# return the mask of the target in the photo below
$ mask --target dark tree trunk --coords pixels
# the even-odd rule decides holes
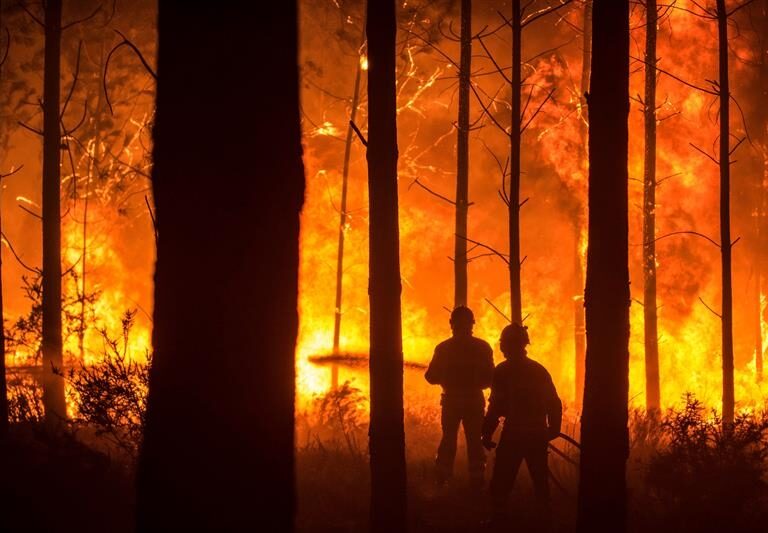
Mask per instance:
[[[9,423],[8,415],[9,415],[8,405],[6,373],[6,362],[4,319],[3,294],[2,271],[2,250],[0,250],[0,439],[5,437],[8,433]],[[0,0],[0,30],[2,30],[2,23],[3,19],[2,12],[3,4]],[[2,217],[0,212],[0,235],[2,232]],[[0,65],[0,77],[2,73],[2,65]],[[1,205],[2,195],[0,191],[0,203]],[[11,46],[9,41],[5,46]]]
[[[66,417],[66,408],[63,372],[61,263],[60,162],[61,135],[60,130],[60,57],[62,0],[48,0],[45,4],[45,21],[44,114],[43,178],[42,191],[43,233],[42,328],[43,400],[46,425],[51,429],[57,428]]]
[[[593,11],[593,42],[592,69],[589,100],[589,217],[586,290],[585,294],[587,346],[584,403],[581,428],[582,444],[578,501],[577,530],[581,532],[607,531],[620,532],[626,529],[627,505],[625,470],[628,455],[629,307],[630,300],[628,262],[628,143],[629,83],[629,2],[625,0],[595,0]]]
[[[722,397],[723,423],[728,424],[733,423],[735,407],[734,386],[733,318],[732,301],[732,273],[730,225],[730,133],[729,122],[730,118],[729,107],[730,95],[728,75],[728,52],[727,31],[728,17],[724,0],[717,0],[719,57],[720,113],[719,165],[720,169],[720,232],[722,280],[722,351],[723,393]]]
[[[298,324],[299,215],[303,202],[304,186],[299,109],[297,6],[295,0],[271,4],[254,32],[254,21],[233,3],[160,3],[158,18],[159,35],[157,109],[154,130],[153,191],[157,209],[158,248],[155,276],[154,347],[145,435],[138,468],[138,529],[144,531],[238,530],[292,531],[294,506],[294,436],[295,348]],[[211,198],[211,188],[223,183],[233,194],[225,198]],[[219,102],[232,102],[239,108],[237,113],[222,112]],[[271,82],[265,83],[261,72],[269,72]]]
[[[471,0],[461,0],[461,36],[460,43],[461,49],[459,81],[458,125],[457,130],[457,162],[455,240],[454,267],[455,288],[454,307],[466,306],[468,302],[468,284],[467,235],[469,196],[469,99],[471,68],[472,39],[471,30],[471,12],[472,4]]]
[[[758,106],[757,124],[759,129],[759,142],[761,146],[762,166],[762,172],[756,176],[756,189],[755,193],[756,205],[756,251],[754,260],[755,292],[754,296],[756,309],[755,322],[755,350],[756,378],[758,382],[762,381],[764,368],[763,351],[764,340],[762,333],[763,305],[763,294],[765,279],[765,261],[763,257],[766,249],[766,208],[768,180],[768,105]],[[759,50],[765,51],[768,46],[768,0],[764,0],[757,7],[759,21],[756,26],[763,29],[759,39]],[[768,102],[768,53],[761,53],[758,92],[761,102]]]
[[[396,64],[395,57],[396,35],[395,1],[369,0],[367,26],[369,61],[369,132],[367,155],[368,166],[370,234],[369,242],[370,354],[370,415],[371,529],[378,532],[404,531],[406,527],[406,478],[403,409],[403,363],[401,323],[397,170],[396,91],[395,78]]]
[[[574,396],[577,409],[581,409],[583,401],[584,381],[584,371],[586,348],[584,305],[584,273],[582,261],[581,247],[584,219],[584,211],[582,201],[576,197],[574,212],[574,304],[575,379],[575,391]],[[588,0],[584,6],[582,67],[580,89],[580,104],[582,108],[580,118],[586,117],[587,102],[586,95],[589,89],[589,83],[591,60],[592,36],[592,1]],[[583,151],[582,156],[585,161],[588,157],[587,145],[589,137],[588,125],[583,118],[580,123]]]
[[[645,133],[643,223],[643,252],[644,298],[643,304],[646,387],[646,408],[649,413],[657,411],[660,407],[660,388],[657,311],[655,224],[656,190],[656,69],[657,11],[656,0],[646,0],[647,21],[646,28],[644,117]]]
[[[511,114],[510,145],[510,182],[509,205],[509,265],[510,281],[511,321],[522,325],[521,276],[520,245],[520,193],[521,165],[520,161],[521,151],[521,92],[522,88],[521,71],[521,43],[522,39],[521,12],[521,0],[513,0],[511,25],[512,29]]]
[[[6,357],[4,327],[0,327],[0,421],[0,440],[7,435],[9,426],[9,415],[7,389],[5,355]],[[2,267],[2,253],[0,250],[0,324],[3,324],[4,315],[3,298]],[[0,232],[2,232],[2,220],[0,214]]]
[[[355,133],[352,125],[355,121],[359,100],[362,71],[362,66],[358,57],[349,122],[346,138],[342,175],[342,188],[340,204],[340,214],[337,255],[336,285],[333,342],[333,353],[338,355],[340,347],[340,339],[342,312],[343,278],[343,263],[346,227],[348,222],[347,201],[349,169],[352,145]],[[334,363],[331,370],[331,384],[334,389],[338,387],[338,366]],[[360,49],[365,44],[365,19],[364,21]]]

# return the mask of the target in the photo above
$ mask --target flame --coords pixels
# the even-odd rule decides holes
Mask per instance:
[[[583,134],[589,111],[583,108],[578,81],[581,71],[581,48],[579,43],[544,54],[525,66],[527,88],[533,87],[525,117],[542,108],[523,135],[523,198],[531,198],[522,210],[523,304],[532,341],[531,354],[549,368],[564,400],[571,403],[574,377],[573,300],[574,253],[585,266],[588,168]],[[403,341],[406,360],[427,363],[435,344],[450,334],[445,308],[452,308],[453,207],[411,184],[415,178],[449,199],[455,187],[455,81],[448,61],[403,33],[397,90],[398,104]],[[713,407],[720,407],[721,377],[720,320],[698,300],[718,310],[720,297],[719,250],[702,239],[685,235],[663,238],[657,243],[660,367],[663,405],[672,406],[688,391]],[[676,231],[695,230],[719,240],[717,166],[689,146],[689,142],[709,152],[718,134],[717,107],[711,95],[696,91],[662,72],[657,88],[657,237]],[[307,362],[310,355],[330,352],[333,322],[341,158],[338,147],[306,132],[305,164],[309,178],[303,218],[298,368],[300,398],[321,392],[329,386],[330,369]],[[368,343],[367,286],[367,206],[365,152],[356,142],[352,155],[348,199],[352,214],[347,224],[343,284],[342,351],[366,355]],[[504,252],[506,248],[506,212],[497,195],[502,179],[490,151],[504,163],[509,143],[487,118],[479,122],[470,140],[470,237]],[[737,406],[746,409],[763,402],[767,389],[755,381],[753,329],[750,325],[749,258],[757,245],[747,237],[748,209],[735,191],[748,177],[748,169],[734,165],[733,236],[744,235],[734,252],[734,298]],[[642,285],[643,114],[634,102],[630,116],[630,267],[632,283],[630,358],[630,395],[633,406],[645,405]],[[716,29],[711,23],[680,9],[668,11],[659,26],[658,52],[660,67],[691,83],[705,87],[717,74]],[[475,333],[494,344],[506,320],[484,300],[489,299],[503,312],[509,312],[506,266],[493,257],[480,257],[469,263],[470,303],[476,314]],[[477,52],[473,59],[474,84],[493,116],[508,126],[508,86],[501,77],[488,74],[494,67]],[[307,85],[302,97],[306,112],[342,124],[349,110]],[[550,47],[555,34],[568,28],[543,24],[541,35],[528,37],[526,57]],[[340,95],[351,90],[355,63],[333,65],[335,81],[325,80]],[[434,392],[420,384],[419,374],[406,372],[406,394],[434,401]],[[747,99],[747,90],[737,82],[748,77],[746,61],[731,61],[735,94]],[[633,13],[634,57],[643,57],[643,12]],[[508,43],[501,38],[485,42],[502,65],[508,64]],[[352,379],[365,391],[367,387],[366,369],[341,368],[341,379]],[[643,94],[642,64],[633,61],[630,94]],[[316,43],[323,36],[304,34],[303,57],[315,60]],[[437,44],[446,54],[458,59],[458,44],[440,39]],[[731,47],[743,59],[757,54],[740,40]],[[580,11],[575,9],[566,14],[573,26],[580,27]],[[743,135],[738,113],[733,113],[732,133]],[[482,111],[472,95],[472,121]],[[541,104],[553,88],[553,101]],[[763,319],[763,338],[768,329]]]

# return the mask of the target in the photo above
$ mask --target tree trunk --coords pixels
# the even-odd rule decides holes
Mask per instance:
[[[369,0],[367,26],[369,61],[369,132],[367,155],[368,167],[370,231],[369,248],[370,348],[370,414],[371,530],[379,532],[406,531],[406,477],[403,410],[403,363],[401,323],[397,170],[396,93],[395,77],[396,69],[395,52],[396,40],[395,1]]]
[[[4,327],[0,327],[0,440],[4,438],[8,433],[9,425],[9,414],[7,390],[6,359]],[[3,288],[2,275],[2,252],[0,249],[0,324],[4,324]],[[2,233],[2,218],[0,213],[0,233]],[[2,191],[0,191],[0,203],[2,199]],[[2,7],[0,2],[0,12]],[[2,19],[0,14],[0,21]]]
[[[46,426],[50,429],[56,429],[66,417],[66,408],[63,372],[61,263],[60,164],[60,57],[62,0],[48,0],[45,4],[45,30],[44,105],[43,118],[44,128],[42,203],[43,229],[42,330],[43,397]]]
[[[586,348],[584,305],[584,274],[581,250],[581,245],[583,233],[584,211],[582,202],[579,198],[575,198],[574,217],[574,318],[575,368],[575,391],[574,395],[576,408],[581,409],[583,402],[584,380],[584,371]],[[592,38],[592,2],[588,0],[584,6],[582,67],[580,89],[580,104],[582,108],[580,117],[581,135],[583,150],[582,156],[585,161],[588,157],[587,145],[589,137],[588,125],[585,120],[587,106],[586,95],[589,90]]]
[[[3,293],[2,266],[2,250],[0,250],[0,440],[7,435],[9,427],[9,415],[7,389],[6,362],[4,318]],[[0,0],[0,31],[2,27],[3,18],[2,14],[3,4]],[[0,182],[0,207],[2,204],[2,185]],[[0,234],[2,234],[2,216],[0,212]],[[0,65],[0,77],[2,73],[2,65]],[[10,41],[5,45],[10,47]]]
[[[629,2],[625,0],[595,0],[593,11],[593,42],[592,69],[589,100],[589,209],[587,273],[585,297],[587,336],[586,373],[581,432],[582,444],[578,500],[577,530],[581,532],[608,531],[617,532],[626,531],[627,505],[625,470],[628,456],[629,314],[630,297],[628,263],[628,124],[629,102]]]
[[[644,166],[643,234],[644,298],[643,304],[646,388],[646,406],[648,414],[660,410],[660,387],[657,312],[655,222],[656,192],[656,69],[657,11],[656,0],[647,0],[646,5],[647,20],[646,29],[644,117],[645,135]]]
[[[728,53],[727,30],[728,18],[724,0],[717,0],[718,32],[719,53],[720,115],[719,165],[720,169],[720,232],[722,280],[722,352],[723,388],[722,403],[724,424],[733,423],[735,407],[734,386],[734,356],[733,345],[732,274],[730,224],[730,133],[729,122],[730,118],[729,107],[730,96],[728,74]]]
[[[521,154],[521,92],[522,88],[521,71],[521,46],[522,36],[520,0],[512,0],[512,41],[511,102],[510,157],[509,229],[509,266],[510,280],[511,322],[522,325],[521,278],[520,241],[520,192],[521,170],[520,158]]]
[[[358,57],[349,123],[347,130],[342,175],[342,189],[340,205],[340,214],[337,257],[336,285],[333,342],[333,353],[338,355],[340,347],[340,333],[342,314],[343,277],[343,263],[346,227],[348,221],[347,200],[349,168],[352,144],[355,134],[352,125],[355,121],[359,100],[360,86],[362,71],[362,66]],[[331,369],[331,384],[333,389],[338,388],[338,367],[334,362]],[[360,48],[365,44],[365,17]]]
[[[763,351],[764,340],[762,333],[763,311],[763,298],[765,270],[763,256],[765,252],[766,236],[766,187],[768,187],[768,109],[763,105],[757,108],[758,141],[761,148],[760,152],[762,160],[762,173],[757,174],[755,182],[756,219],[755,223],[756,247],[754,262],[755,292],[754,296],[755,312],[755,355],[756,377],[757,382],[762,382],[764,368]],[[762,53],[768,45],[768,0],[764,0],[757,7],[759,20],[755,27],[762,28],[762,33],[759,37],[759,49]],[[768,53],[761,54],[758,81],[758,98],[763,102],[768,102]]]
[[[461,48],[459,82],[458,122],[457,133],[457,160],[455,238],[454,267],[455,286],[454,307],[468,305],[468,284],[467,235],[469,196],[469,112],[470,104],[469,99],[471,68],[472,39],[471,30],[472,4],[471,0],[461,0],[461,27],[460,44]]]
[[[137,518],[139,531],[246,530],[293,531],[295,348],[298,326],[299,215],[303,203],[304,187],[299,107],[297,3],[288,1],[272,4],[254,32],[254,21],[235,3],[160,3],[158,17],[159,37],[157,107],[154,129],[153,186],[159,239],[155,274],[154,347],[144,441],[137,474]],[[233,195],[212,202],[212,184],[225,182]],[[238,113],[225,113],[216,101],[236,104]],[[271,82],[265,83],[259,72],[269,72]]]

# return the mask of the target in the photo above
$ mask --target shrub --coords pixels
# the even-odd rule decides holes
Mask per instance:
[[[765,519],[766,510],[765,501],[768,493],[765,479],[768,455],[768,417],[764,414],[739,414],[732,425],[723,426],[722,419],[714,410],[708,416],[705,407],[689,393],[681,410],[672,410],[662,422],[663,440],[662,447],[648,459],[647,481],[650,494],[661,505],[667,523],[684,530],[747,530]]]

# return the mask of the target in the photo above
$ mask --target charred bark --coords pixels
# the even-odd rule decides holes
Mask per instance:
[[[584,211],[582,201],[576,197],[574,211],[574,310],[575,380],[575,389],[574,396],[577,409],[582,408],[584,385],[584,370],[586,350],[586,338],[584,304],[584,271],[581,252],[581,245],[584,228]],[[589,83],[591,60],[592,36],[592,1],[588,0],[584,6],[583,33],[582,67],[580,87],[581,123],[582,156],[586,162],[588,155],[587,145],[589,137],[589,131],[586,119],[587,101],[586,96],[589,90]]]
[[[513,323],[522,324],[521,277],[520,244],[520,224],[521,136],[522,132],[521,99],[522,84],[521,71],[522,14],[520,0],[513,0],[511,25],[512,35],[511,98],[510,155],[510,191],[508,196],[509,200],[509,260],[511,319]]]
[[[605,531],[619,532],[626,529],[627,507],[625,470],[628,455],[629,307],[630,300],[628,262],[628,137],[629,89],[629,2],[625,0],[595,0],[593,10],[593,47],[591,80],[589,98],[589,209],[587,271],[585,298],[587,338],[585,389],[581,429],[582,442],[578,502],[577,530],[582,532]]]
[[[406,531],[406,477],[403,410],[403,363],[401,321],[397,168],[396,89],[395,81],[396,67],[395,51],[396,41],[395,3],[390,1],[369,0],[367,26],[369,61],[368,87],[369,115],[369,130],[367,153],[368,168],[370,237],[369,242],[370,352],[370,424],[369,433],[371,484],[371,530],[379,532]]]
[[[295,348],[298,325],[299,214],[303,203],[304,187],[299,107],[297,2],[277,2],[264,12],[257,32],[252,18],[243,16],[239,5],[214,3],[160,4],[158,22],[159,37],[157,107],[154,129],[153,186],[159,239],[155,275],[154,346],[145,434],[137,475],[138,530],[145,531],[194,531],[293,530],[294,494],[294,440]],[[227,201],[211,199],[210,186],[218,178],[234,192]],[[221,113],[221,106],[201,102],[237,102],[239,113]],[[269,72],[271,83],[264,83],[262,72]]]
[[[762,381],[764,369],[764,341],[762,333],[762,326],[764,309],[763,295],[766,271],[764,256],[767,239],[766,223],[768,196],[766,189],[768,185],[768,108],[764,105],[758,107],[759,116],[757,122],[759,130],[759,141],[761,146],[762,164],[762,173],[756,177],[756,239],[757,249],[755,260],[755,276],[756,284],[754,297],[756,306],[755,327],[755,354],[756,378],[758,382]],[[757,7],[759,20],[757,27],[762,28],[762,32],[759,42],[760,50],[764,51],[768,45],[768,0],[764,0]],[[768,53],[761,53],[758,91],[761,101],[768,102]]]
[[[723,420],[724,424],[733,423],[735,408],[734,381],[733,320],[732,297],[732,261],[731,257],[732,247],[730,233],[730,129],[729,125],[730,115],[729,110],[730,94],[728,74],[728,52],[727,31],[728,17],[724,0],[717,0],[719,74],[720,128],[719,151],[720,186],[720,240],[721,254],[722,300],[721,314],[722,320],[722,353],[723,391],[722,398]]]
[[[655,218],[656,192],[656,50],[658,13],[656,0],[647,0],[645,65],[644,112],[645,146],[644,153],[643,243],[644,298],[643,302],[646,390],[646,406],[648,413],[658,411],[661,403],[659,365],[656,269]]]
[[[44,131],[43,154],[42,212],[43,243],[42,256],[43,268],[42,291],[42,331],[43,399],[46,427],[54,430],[66,417],[66,406],[63,373],[61,236],[60,161],[61,133],[60,126],[60,58],[62,1],[50,0],[45,3],[44,97],[43,122]]]
[[[2,252],[0,249],[0,440],[7,435],[9,426],[9,414],[7,388],[5,338],[4,318],[2,269]],[[2,14],[3,2],[0,0],[0,30],[2,30],[3,12]],[[0,213],[0,234],[2,234],[2,213]],[[2,64],[0,64],[0,78],[2,75]],[[0,206],[2,199],[2,194],[0,190]],[[9,41],[6,46],[11,46]]]
[[[471,31],[471,12],[472,4],[471,0],[461,0],[461,14],[459,92],[457,138],[457,168],[455,214],[455,235],[454,270],[455,288],[454,303],[455,307],[468,305],[468,279],[467,238],[469,195],[469,99],[471,68],[472,38]]]

